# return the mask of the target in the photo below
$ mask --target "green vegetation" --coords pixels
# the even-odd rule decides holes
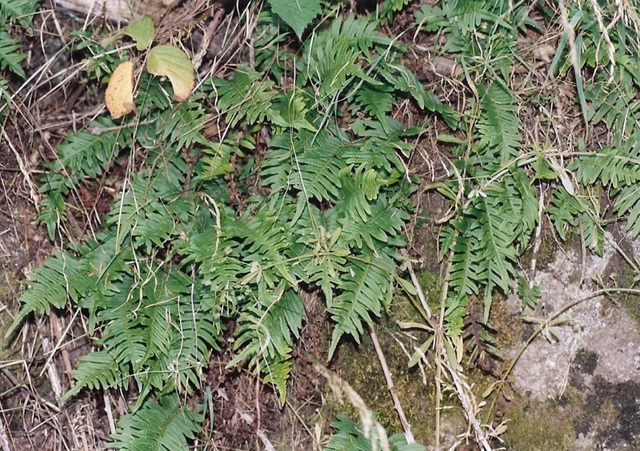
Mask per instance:
[[[59,249],[29,276],[20,312],[6,335],[10,337],[30,314],[71,307],[83,309],[96,350],[82,357],[73,374],[76,384],[63,397],[68,400],[83,390],[132,390],[137,400],[119,423],[111,446],[118,449],[185,449],[204,427],[206,406],[185,404],[184,398],[202,390],[203,376],[212,354],[221,347],[225,328],[233,324],[234,357],[228,365],[247,365],[286,400],[294,347],[306,318],[302,287],[320,290],[333,326],[327,357],[331,359],[346,336],[358,343],[383,313],[393,311],[394,292],[401,288],[416,306],[416,291],[406,274],[405,226],[414,210],[411,199],[419,182],[407,168],[415,140],[437,119],[440,143],[451,151],[450,177],[430,184],[449,202],[449,215],[442,220],[440,259],[446,263],[443,336],[431,336],[411,360],[413,365],[438,341],[444,348],[454,372],[462,369],[456,351],[463,342],[473,359],[484,352],[494,355],[490,315],[495,296],[517,290],[525,306],[534,307],[540,294],[520,273],[519,258],[532,246],[544,216],[562,240],[570,227],[580,230],[587,248],[602,253],[605,224],[624,219],[632,236],[640,234],[640,102],[640,70],[635,11],[601,10],[596,1],[533,10],[528,2],[446,0],[417,8],[413,19],[418,32],[437,37],[434,53],[450,57],[462,68],[460,80],[464,110],[459,112],[428,91],[401,58],[408,48],[378,28],[411,2],[387,0],[370,16],[338,15],[338,2],[274,0],[249,5],[238,20],[255,20],[255,55],[232,72],[204,75],[187,101],[175,102],[170,83],[143,71],[137,80],[134,115],[115,120],[102,115],[85,128],[68,134],[40,180],[41,203],[38,219]],[[540,91],[532,80],[517,85],[513,68],[524,64],[519,43],[523,34],[543,30],[542,21],[559,22],[565,28],[547,72],[549,80],[575,79],[575,103],[580,106],[584,125],[605,128],[609,135],[599,142],[586,132],[573,149],[555,149],[551,127],[545,142],[534,142],[521,118],[527,107],[553,109],[556,101],[551,90]],[[77,237],[67,203],[78,187],[117,169],[125,174],[99,232]],[[150,45],[114,52],[116,43],[100,44],[79,31],[70,46],[91,60],[87,80],[99,80],[126,60],[144,62]],[[37,7],[33,2],[1,2],[0,69],[22,76],[20,47],[6,31],[8,20],[20,21]],[[350,420],[339,416],[327,449],[365,449],[372,444]],[[395,118],[396,106],[405,101],[435,120],[407,127]],[[391,449],[416,450],[422,447],[392,435]],[[434,319],[423,313],[421,320],[437,332]],[[427,305],[439,313],[438,298],[431,295]],[[546,450],[564,442],[564,428]],[[7,81],[0,77],[0,89],[7,100]],[[540,417],[538,427],[549,428],[548,418]],[[206,128],[215,122],[217,131],[212,138]],[[600,207],[606,192],[611,210]],[[441,287],[436,279],[423,281],[431,287]]]

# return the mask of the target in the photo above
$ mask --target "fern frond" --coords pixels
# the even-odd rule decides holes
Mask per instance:
[[[640,167],[638,164],[640,160],[636,146],[637,139],[629,139],[620,147],[608,147],[603,149],[592,155],[585,156],[578,159],[571,163],[567,168],[568,170],[575,171],[577,179],[583,183],[591,185],[599,181],[604,185],[608,185],[615,189],[637,183],[640,179]]]
[[[284,213],[283,209],[288,207],[280,205],[278,196],[273,196],[268,204],[264,204],[251,218],[243,218],[236,221],[233,227],[235,236],[240,240],[245,261],[252,265],[252,272],[244,279],[244,283],[254,278],[260,283],[272,287],[277,284],[276,277],[281,277],[288,281],[290,285],[295,286],[296,280],[285,262],[287,249],[289,245],[288,237],[286,233],[287,225],[279,220],[280,216]]]
[[[190,209],[189,200],[180,196],[181,190],[176,187],[184,177],[184,173],[177,175],[178,170],[171,169],[167,163],[165,174],[160,173],[154,176],[147,170],[142,170],[137,174],[133,176],[130,183],[125,185],[116,199],[116,205],[105,219],[107,225],[116,229],[120,244],[130,236],[134,246],[144,248],[149,252],[154,245],[162,246],[174,233],[178,233],[177,225],[180,221],[180,216],[187,213]]]
[[[58,190],[53,190],[46,197],[42,199],[37,217],[37,224],[45,224],[50,241],[54,241],[57,228],[64,218],[65,206],[65,200],[62,193]]]
[[[378,120],[362,121],[355,122],[352,127],[353,132],[361,139],[355,141],[353,146],[346,147],[344,151],[344,161],[351,165],[364,165],[369,168],[384,169],[388,175],[404,172],[404,164],[399,156],[408,157],[412,146],[404,140],[418,133],[416,129],[405,130],[402,124],[393,118],[385,116]]]
[[[101,174],[115,158],[120,151],[131,142],[131,129],[126,128],[118,129],[110,119],[103,118],[95,122],[90,126],[96,131],[92,133],[85,129],[73,134],[68,135],[64,142],[58,146],[58,158],[50,165],[53,171],[67,170],[74,180],[81,180],[85,177],[95,178]],[[70,187],[76,183],[66,183]],[[101,132],[101,128],[106,129]]]
[[[26,75],[19,63],[25,59],[27,55],[18,51],[21,49],[20,44],[7,32],[0,29],[0,70],[9,70],[24,79]]]
[[[338,219],[338,223],[342,226],[342,232],[346,241],[354,244],[359,249],[363,250],[363,242],[372,252],[383,248],[390,243],[394,237],[402,236],[402,229],[403,225],[409,218],[407,213],[396,208],[388,202],[386,196],[380,196],[377,201],[369,205],[369,213],[364,220],[354,220],[354,218],[342,218]],[[401,246],[404,241],[394,242],[392,244]]]
[[[108,448],[113,448],[125,451],[147,451],[151,450],[164,451],[188,451],[189,447],[189,441],[195,438],[205,418],[201,414],[191,410],[180,402],[177,395],[161,396],[157,402],[152,399],[148,399],[139,410],[133,413],[123,416],[118,423],[116,433],[112,435],[114,442],[107,445]]]
[[[352,111],[356,111],[363,110],[370,115],[374,117],[380,118],[390,113],[394,105],[393,90],[390,86],[385,85],[379,86],[367,83],[365,83],[357,90],[355,97],[355,101],[350,107]]]
[[[627,231],[629,231],[633,237],[637,237],[640,232],[640,189],[636,183],[635,185],[625,187],[615,192],[616,198],[614,208],[619,217],[627,215]]]
[[[226,115],[228,123],[233,126],[244,120],[248,125],[268,119],[272,119],[274,115],[272,108],[272,103],[278,95],[273,82],[268,80],[260,81],[265,75],[246,66],[242,66],[237,69],[233,79],[229,80],[218,79],[214,83],[218,110]]]
[[[603,220],[599,216],[599,211],[589,208],[584,200],[570,194],[562,187],[558,187],[554,192],[550,207],[546,211],[554,225],[557,232],[561,239],[566,240],[566,232],[569,226],[574,227],[582,226],[582,233],[584,233],[585,244],[591,249],[601,254],[604,242]]]
[[[513,216],[499,193],[490,192],[485,196],[479,196],[469,214],[478,220],[480,228],[479,244],[481,251],[481,257],[486,274],[481,273],[481,277],[491,281],[505,293],[509,291],[515,279],[516,271],[515,265],[517,257],[517,253],[513,245],[514,241],[517,236],[517,229],[519,225],[518,216]]]
[[[156,129],[158,134],[165,143],[178,150],[188,148],[194,144],[199,144],[203,147],[207,147],[211,144],[203,137],[202,132],[207,122],[211,120],[211,115],[206,113],[204,109],[198,101],[197,96],[192,96],[188,101],[177,104],[174,108],[163,112],[156,122]]]
[[[326,307],[336,324],[333,331],[331,344],[329,350],[329,359],[333,354],[343,334],[349,334],[359,343],[360,337],[364,331],[363,323],[372,324],[373,320],[372,315],[379,317],[384,309],[389,305],[393,291],[395,264],[387,257],[375,258],[350,259],[349,272],[342,275],[338,287],[341,293]]]
[[[289,189],[293,186],[298,191],[316,199],[333,201],[337,199],[340,187],[340,171],[345,167],[340,155],[347,142],[330,135],[325,131],[321,131],[312,146],[309,142],[311,136],[305,135],[299,139],[293,141],[288,135],[275,136],[270,145],[275,149],[265,158],[263,173],[266,185],[275,190]]]
[[[38,0],[0,0],[0,23],[4,23],[9,19],[18,20],[23,27],[27,28],[31,25],[33,12],[34,14],[40,3]]]
[[[126,385],[127,380],[122,377],[122,373],[114,356],[107,350],[95,351],[80,357],[80,361],[73,372],[76,383],[72,388],[63,395],[60,401],[64,401],[75,395],[85,388],[105,390],[109,388],[120,387]]]
[[[490,155],[495,156],[501,164],[511,161],[518,156],[521,139],[519,132],[519,120],[516,114],[515,99],[511,92],[507,90],[503,84],[494,81],[488,87],[480,90],[482,114],[478,120],[477,129],[480,136],[480,146]]]
[[[87,292],[95,287],[96,279],[88,275],[86,263],[66,253],[54,252],[53,256],[49,257],[42,265],[29,273],[27,282],[28,290],[24,291],[20,298],[21,308],[5,335],[9,337],[20,324],[24,318],[33,312],[42,312],[48,314],[52,308],[63,308],[69,299],[76,304]]]
[[[413,98],[420,109],[426,109],[432,112],[440,114],[447,125],[453,130],[457,129],[460,117],[451,106],[443,104],[434,94],[427,92],[423,85],[412,71],[400,64],[385,63],[380,69],[380,74],[386,81],[388,85],[393,86],[396,91],[399,91]]]
[[[450,250],[450,266],[447,276],[449,287],[447,295],[445,315],[451,336],[457,336],[462,332],[465,309],[470,296],[479,294],[479,285],[483,271],[481,257],[478,250],[480,229],[478,222],[468,217],[464,216],[453,221],[443,232],[442,237],[442,250]]]
[[[293,338],[299,338],[302,323],[306,316],[301,297],[291,289],[278,288],[272,293],[259,293],[255,302],[246,309],[240,320],[241,324],[236,333],[237,337],[235,347],[242,350],[228,365],[234,365],[248,357],[251,357],[251,366],[265,374],[268,382],[273,383],[280,395],[280,401],[284,402],[286,395],[286,381],[291,370],[290,354]]]

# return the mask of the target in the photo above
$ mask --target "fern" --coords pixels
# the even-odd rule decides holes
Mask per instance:
[[[35,268],[30,274],[27,282],[28,290],[24,291],[20,299],[22,308],[7,331],[7,336],[11,334],[27,315],[33,312],[43,312],[48,314],[52,308],[63,308],[67,303],[69,299],[76,304],[83,295],[95,285],[95,278],[91,277],[87,272],[86,262],[82,261],[67,253],[57,252],[46,260],[41,267]]]
[[[182,405],[176,395],[162,396],[157,402],[150,399],[134,414],[125,415],[120,419],[116,433],[112,437],[116,440],[107,447],[122,450],[141,451],[145,450],[172,451],[189,450],[188,440],[195,438],[204,420],[202,415]]]
[[[341,276],[338,287],[341,291],[340,295],[334,298],[327,309],[336,324],[329,349],[329,356],[332,356],[343,334],[348,333],[359,343],[360,337],[364,332],[363,323],[371,325],[373,321],[372,315],[380,316],[383,310],[389,306],[393,292],[394,281],[392,276],[395,271],[394,263],[388,259],[379,258],[374,260],[370,257],[361,259],[352,259],[349,272]]]
[[[299,295],[291,290],[284,291],[280,288],[271,293],[258,293],[258,299],[253,299],[240,319],[240,325],[236,332],[237,336],[236,348],[242,350],[228,365],[234,365],[248,357],[251,358],[252,366],[266,374],[265,382],[273,384],[279,392],[281,404],[286,400],[286,382],[291,371],[291,344],[294,337],[298,338],[303,321],[306,317],[303,304]]]
[[[504,86],[497,82],[493,82],[486,89],[480,91],[482,114],[478,122],[477,129],[480,137],[479,146],[483,148],[482,153],[494,157],[502,164],[510,161],[517,157],[521,139],[518,128],[519,123],[514,106],[514,97]]]
[[[415,188],[406,170],[413,146],[407,141],[417,136],[425,125],[406,129],[392,117],[397,100],[409,98],[419,107],[439,113],[450,126],[458,126],[458,116],[422,87],[417,78],[397,61],[402,49],[377,31],[377,24],[368,18],[346,18],[312,31],[298,53],[273,51],[258,56],[256,70],[244,66],[227,79],[205,80],[191,100],[176,105],[164,94],[158,80],[142,75],[136,98],[139,117],[135,128],[100,119],[87,130],[66,137],[41,184],[46,196],[39,216],[52,238],[64,221],[69,193],[86,180],[102,177],[120,155],[128,152],[130,166],[98,234],[73,245],[34,273],[31,289],[23,295],[23,308],[10,332],[31,312],[62,308],[70,303],[85,310],[96,351],[82,358],[74,371],[75,385],[65,399],[85,390],[127,389],[139,396],[132,413],[121,419],[112,446],[124,449],[184,449],[195,436],[203,418],[179,404],[178,399],[200,389],[211,353],[219,349],[225,325],[235,325],[233,365],[244,365],[274,386],[284,403],[292,366],[292,352],[306,318],[300,287],[321,289],[334,326],[329,355],[333,354],[345,334],[358,341],[383,310],[389,309],[398,275],[398,249],[405,245],[403,228],[411,210],[409,198]],[[213,120],[205,100],[212,99],[226,126],[216,143],[205,137],[205,126]],[[504,224],[482,226],[498,238],[531,233],[531,220],[510,229]],[[95,79],[112,69],[119,57],[106,55],[93,60],[88,79]],[[258,20],[266,35],[280,43],[286,42],[272,30],[281,24],[268,12]],[[531,202],[493,203],[494,210],[530,211]],[[76,51],[100,49],[80,32],[74,41]],[[349,109],[364,116],[352,126],[337,115]],[[282,89],[275,81],[295,67],[295,82]],[[530,193],[525,183],[515,178],[499,187]],[[511,248],[494,246],[494,253],[508,262]]]
[[[324,450],[335,451],[369,451],[381,449],[381,437],[378,436],[378,430],[370,428],[366,429],[367,435],[361,421],[355,424],[346,416],[338,414],[335,420],[331,423],[331,427],[335,430],[335,434],[331,436]],[[396,434],[388,438],[388,443],[391,451],[423,451],[427,449],[423,445],[416,443],[408,444],[403,434]]]
[[[18,51],[21,47],[17,40],[14,39],[8,32],[0,30],[0,70],[8,70],[23,78],[26,76],[20,64],[25,59],[27,55]]]
[[[264,77],[261,73],[243,65],[236,72],[232,80],[217,79],[214,83],[218,109],[227,115],[227,120],[232,127],[244,119],[249,125],[273,117],[272,103],[278,94],[274,88],[274,84],[271,80],[258,81]]]

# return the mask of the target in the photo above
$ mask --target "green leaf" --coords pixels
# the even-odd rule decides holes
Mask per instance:
[[[185,101],[191,94],[195,84],[194,77],[194,69],[190,59],[186,53],[175,46],[167,45],[161,45],[151,49],[148,56],[147,63],[147,71],[153,75],[162,76],[167,76],[171,82],[174,93],[174,99],[177,101]]]
[[[306,28],[321,11],[320,0],[269,0],[273,12],[275,13],[296,32],[298,38],[301,38],[302,34]]]
[[[114,448],[124,451],[141,451],[145,450],[168,451],[186,451],[190,449],[188,441],[195,438],[200,429],[204,419],[202,415],[191,410],[181,403],[177,395],[162,396],[157,402],[149,398],[140,409],[134,413],[126,415],[120,419],[116,433],[112,435],[115,441],[108,444],[108,448]]]
[[[126,35],[132,38],[136,43],[136,48],[140,51],[144,50],[149,47],[153,39],[155,31],[154,25],[152,19],[146,16],[132,23],[125,28],[123,32]]]

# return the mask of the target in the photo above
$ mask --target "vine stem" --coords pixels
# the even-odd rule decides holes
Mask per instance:
[[[379,342],[376,331],[370,323],[369,328],[370,336],[374,345],[378,359],[381,365],[385,379],[387,383],[387,388],[393,401],[394,407],[397,413],[404,431],[405,437],[408,444],[414,444],[415,440],[411,431],[411,426],[406,417],[398,396],[386,359]]]

